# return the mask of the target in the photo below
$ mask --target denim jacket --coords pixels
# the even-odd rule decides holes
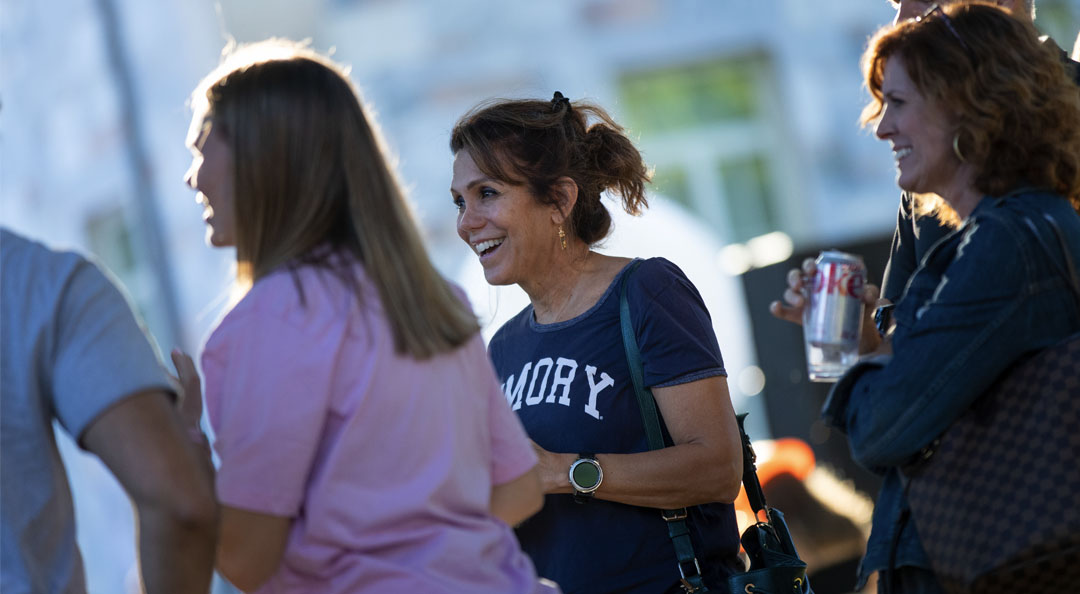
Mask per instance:
[[[860,570],[860,587],[872,572],[886,569],[898,516],[906,506],[899,470],[961,415],[1006,367],[1025,353],[1047,347],[1080,330],[1080,306],[1061,272],[1066,268],[1059,242],[1043,215],[1051,214],[1067,239],[1074,263],[1080,263],[1080,217],[1060,195],[1038,191],[1023,191],[1000,198],[984,197],[964,224],[940,240],[924,257],[894,311],[893,356],[859,361],[832,390],[821,412],[827,423],[847,434],[854,461],[885,476],[873,516],[872,532]],[[895,567],[931,567],[911,522],[901,529]],[[1048,253],[1024,220],[1030,218],[1052,253]]]
[[[926,254],[935,244],[952,231],[937,216],[930,214],[920,214],[914,202],[914,197],[908,192],[904,192],[901,196],[896,225],[890,251],[890,256],[884,272],[881,287],[881,296],[894,303],[898,303],[909,280]]]

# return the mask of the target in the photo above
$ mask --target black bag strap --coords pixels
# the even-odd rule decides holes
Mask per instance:
[[[741,413],[736,416],[739,429],[743,456],[743,475],[742,480],[749,503],[756,516],[759,512],[767,507],[765,496],[756,471],[756,454],[752,446],[752,442],[745,431],[744,422],[749,413]]]
[[[633,383],[650,449],[659,450],[665,447],[658,413],[654,397],[649,389],[644,386],[643,369],[640,353],[631,319],[627,296],[628,279],[640,264],[642,260],[634,260],[627,266],[620,284],[620,323],[624,348],[631,378]],[[683,589],[689,593],[706,592],[699,563],[693,548],[686,521],[687,508],[661,510],[661,515],[667,523],[669,535],[675,550]]]
[[[1053,255],[1054,251],[1046,242],[1031,219],[1027,217],[1024,218],[1025,222],[1032,231],[1037,240],[1050,257],[1049,259],[1057,270],[1066,280],[1077,299],[1078,305],[1080,307],[1080,277],[1074,264],[1069,246],[1063,232],[1052,215],[1043,212],[1043,217],[1050,226],[1058,241],[1059,246],[1063,255],[1065,266],[1064,271]]]
[[[644,387],[643,370],[640,353],[631,320],[628,301],[626,297],[628,280],[642,260],[635,260],[629,264],[623,275],[620,288],[620,322],[624,347],[629,368],[650,448],[655,450],[665,447],[654,397],[649,389]],[[746,490],[751,507],[756,514],[766,508],[766,500],[756,472],[756,455],[750,439],[745,431],[744,422],[749,413],[741,413],[736,416],[740,433],[740,438],[744,462],[742,482]]]
[[[641,264],[641,260],[634,260],[628,265],[621,282],[620,291],[620,322],[624,348],[631,377],[633,383],[649,445],[652,450],[661,449],[665,447],[655,401],[651,391],[644,387],[643,370],[640,353],[631,320],[628,302],[626,295],[628,280],[637,267]]]

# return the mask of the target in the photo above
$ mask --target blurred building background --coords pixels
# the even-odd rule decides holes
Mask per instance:
[[[176,345],[194,353],[223,305],[233,253],[204,246],[201,209],[181,180],[190,158],[183,144],[188,123],[187,94],[214,64],[228,37],[251,42],[271,35],[305,39],[348,65],[378,115],[440,270],[467,285],[475,305],[492,325],[518,311],[522,296],[483,286],[475,258],[456,236],[450,195],[449,129],[464,111],[489,97],[550,97],[555,90],[604,105],[628,128],[655,171],[656,213],[619,226],[608,248],[621,254],[663,254],[684,268],[706,296],[727,360],[736,408],[756,411],[751,434],[804,436],[824,460],[846,469],[846,447],[814,420],[825,388],[806,383],[800,330],[769,318],[766,303],[777,296],[787,267],[827,246],[863,252],[873,280],[880,279],[898,198],[890,150],[856,123],[865,98],[857,63],[869,35],[894,16],[887,0],[394,0],[67,0],[60,3],[4,0],[0,4],[0,219],[4,225],[49,244],[93,252],[123,283],[164,352]],[[131,519],[124,496],[106,474],[67,443],[84,555],[93,592],[120,592],[132,566]],[[1068,48],[1080,26],[1080,0],[1039,0],[1039,26]],[[871,489],[872,481],[849,469],[850,476]]]

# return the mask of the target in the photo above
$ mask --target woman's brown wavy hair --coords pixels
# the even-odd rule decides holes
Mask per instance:
[[[570,102],[559,94],[553,101],[500,99],[480,104],[461,118],[452,130],[450,148],[453,154],[466,149],[484,174],[507,183],[526,186],[538,202],[545,204],[559,204],[553,188],[560,177],[570,177],[578,186],[578,198],[568,218],[568,231],[591,246],[609,234],[612,220],[601,199],[601,193],[607,190],[619,195],[625,212],[636,215],[648,206],[644,187],[650,180],[650,174],[639,152],[618,124],[598,105],[581,101]]]
[[[911,20],[884,28],[873,37],[863,57],[864,80],[873,98],[862,113],[863,126],[876,122],[883,110],[882,80],[885,63],[892,56],[900,57],[918,91],[942,108],[954,124],[964,160],[975,167],[975,188],[985,195],[998,196],[1023,186],[1044,188],[1065,196],[1080,212],[1080,90],[1069,77],[1056,46],[1042,43],[1034,26],[1013,17],[995,5],[977,2],[951,4],[940,9],[947,15],[933,14],[919,20]]]

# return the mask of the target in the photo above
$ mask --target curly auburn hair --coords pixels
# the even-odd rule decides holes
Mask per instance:
[[[619,195],[625,212],[636,215],[648,206],[644,187],[650,180],[650,174],[639,152],[618,124],[599,106],[585,102],[570,102],[557,92],[554,100],[495,100],[478,105],[459,120],[451,132],[450,149],[453,154],[466,149],[485,175],[508,183],[526,186],[537,201],[543,204],[559,204],[553,189],[558,179],[564,177],[572,178],[578,187],[578,198],[568,217],[568,231],[591,246],[606,237],[611,228],[611,217],[601,200],[601,193],[607,190]]]
[[[877,121],[883,110],[882,82],[885,63],[890,57],[899,56],[917,89],[929,99],[937,103],[952,120],[965,161],[975,166],[975,188],[985,195],[998,196],[1022,186],[1033,185],[1064,195],[1080,212],[1080,90],[1069,77],[1054,44],[1041,44],[1033,24],[1022,22],[995,5],[979,2],[952,4],[941,9],[944,14],[903,22],[883,29],[873,37],[863,57],[864,80],[873,98],[862,113],[863,126]]]

